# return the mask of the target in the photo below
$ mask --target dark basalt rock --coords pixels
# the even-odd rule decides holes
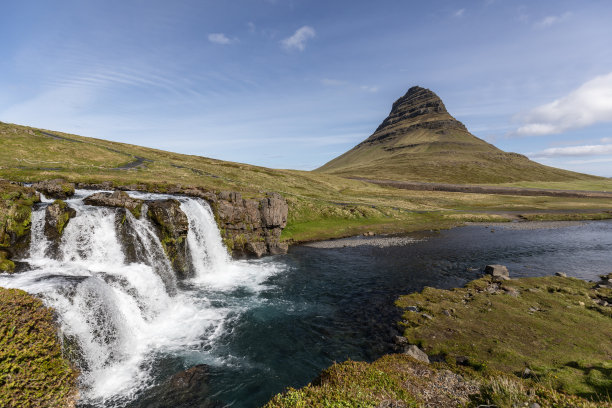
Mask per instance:
[[[44,234],[49,240],[50,244],[47,250],[47,254],[52,257],[56,257],[64,230],[70,219],[76,217],[76,210],[70,207],[63,200],[57,200],[46,207],[45,212]]]
[[[75,191],[75,184],[66,181],[62,179],[54,179],[52,180],[46,180],[33,184],[32,186],[35,190],[39,191],[49,198],[61,199],[65,199],[70,197],[74,195]]]
[[[187,278],[193,276],[188,259],[187,246],[187,235],[189,228],[188,219],[186,215],[180,208],[180,203],[176,200],[172,199],[150,202],[147,212],[148,216],[158,228],[159,237],[163,247],[175,271],[180,278]]]
[[[209,387],[208,383],[210,375],[208,365],[200,364],[178,373],[173,376],[150,392],[150,396],[143,401],[139,401],[139,406],[146,406],[150,408],[189,408],[193,407],[210,408],[220,408],[226,406],[219,402],[211,399],[209,396]]]
[[[136,218],[140,218],[143,200],[130,197],[128,194],[122,191],[116,191],[112,192],[103,192],[95,193],[87,197],[83,200],[85,204],[96,206],[104,206],[122,208],[128,209]]]
[[[225,244],[234,256],[248,255],[259,257],[268,254],[273,255],[287,253],[288,245],[279,241],[282,230],[287,225],[288,204],[279,193],[267,193],[265,197],[259,200],[249,199],[243,199],[240,193],[234,192],[220,192],[211,203],[215,211]]]
[[[59,240],[63,234],[63,232],[70,219],[76,217],[76,210],[70,207],[62,200],[56,200],[45,209],[45,217],[44,232],[48,239],[55,241]]]

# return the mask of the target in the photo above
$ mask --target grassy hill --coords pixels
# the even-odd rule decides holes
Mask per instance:
[[[359,177],[408,181],[486,184],[518,182],[560,182],[596,180],[598,177],[563,170],[539,164],[520,154],[505,152],[471,134],[464,125],[449,114],[440,98],[430,90],[419,87],[411,87],[406,94],[395,102],[389,115],[370,137],[347,152],[314,171],[348,177]]]
[[[302,241],[346,236],[367,232],[391,233],[436,228],[447,228],[468,221],[508,220],[505,213],[511,211],[516,215],[523,212],[554,211],[552,217],[564,218],[567,212],[584,211],[597,217],[601,216],[601,210],[612,208],[612,200],[575,198],[503,196],[425,191],[402,190],[349,179],[326,173],[274,169],[169,152],[149,148],[22,126],[0,122],[0,178],[22,182],[33,182],[46,179],[63,178],[69,181],[91,183],[111,182],[115,186],[127,185],[137,189],[163,191],[173,186],[193,186],[215,191],[241,191],[245,197],[261,197],[265,191],[277,191],[284,195],[290,205],[289,222],[281,238],[291,241]],[[583,184],[586,189],[612,189],[612,182],[596,178]],[[574,185],[583,181],[571,181]]]

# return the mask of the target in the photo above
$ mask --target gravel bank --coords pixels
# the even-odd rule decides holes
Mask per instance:
[[[421,240],[417,239],[406,237],[353,237],[342,239],[316,242],[304,244],[304,246],[315,248],[333,249],[337,248],[369,246],[382,248],[385,247],[410,245]]]

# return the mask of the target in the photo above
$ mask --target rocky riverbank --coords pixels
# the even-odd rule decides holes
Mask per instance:
[[[486,277],[471,282],[463,288],[448,290],[426,288],[421,292],[401,297],[396,303],[404,312],[400,326],[403,335],[396,338],[397,354],[384,356],[372,363],[350,361],[332,366],[306,387],[287,391],[274,397],[265,408],[308,406],[408,407],[412,406],[435,407],[612,407],[609,396],[612,391],[612,377],[610,373],[610,358],[612,351],[609,334],[612,329],[612,274],[595,283],[562,276],[510,279],[504,266],[493,266]]]

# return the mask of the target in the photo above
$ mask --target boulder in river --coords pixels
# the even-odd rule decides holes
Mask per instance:
[[[70,207],[64,201],[57,199],[45,209],[45,217],[44,232],[48,239],[54,241],[60,239],[66,226],[71,218],[76,217],[76,210]]]
[[[112,192],[103,192],[95,193],[87,197],[83,200],[86,205],[115,207],[128,209],[136,218],[140,218],[143,200],[130,197],[128,194],[122,191],[116,191]]]
[[[226,406],[209,398],[209,387],[208,383],[210,375],[208,366],[204,364],[199,364],[176,374],[155,388],[146,399],[142,402],[142,406],[146,406],[149,408],[189,408],[193,407],[210,408],[220,408]]]
[[[175,271],[182,278],[187,278],[191,275],[187,253],[187,236],[189,228],[189,224],[187,216],[180,208],[180,202],[173,199],[157,201],[149,203],[147,214],[148,216],[158,228],[159,237],[163,247]]]

